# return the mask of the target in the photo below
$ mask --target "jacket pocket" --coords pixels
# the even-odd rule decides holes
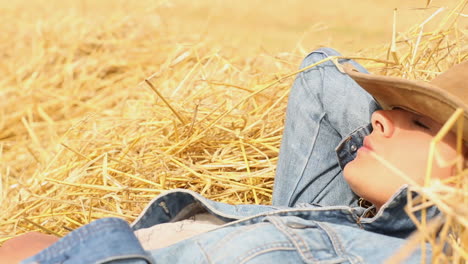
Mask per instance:
[[[246,263],[250,264],[279,263],[314,263],[318,264],[339,263],[349,263],[349,259],[344,257],[343,251],[339,249],[340,244],[335,237],[318,222],[310,221],[295,216],[265,216],[217,229],[196,237],[191,241],[184,241],[184,248],[195,248],[195,244],[199,251],[203,252],[204,260],[196,263],[220,263],[239,264]],[[189,259],[183,257],[184,261]],[[182,263],[181,259],[177,260]]]
[[[294,246],[297,252],[300,256],[303,262],[308,263],[344,263],[348,262],[342,245],[337,236],[330,230],[325,230],[320,222],[309,220],[294,216],[267,216],[264,221],[268,221],[284,234]]]

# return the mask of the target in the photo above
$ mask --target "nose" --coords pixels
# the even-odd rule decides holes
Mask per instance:
[[[390,111],[382,110],[378,110],[373,113],[371,117],[371,122],[373,129],[373,131],[385,137],[391,137],[394,131],[394,125]]]

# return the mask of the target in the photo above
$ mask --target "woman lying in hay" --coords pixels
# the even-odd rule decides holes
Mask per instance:
[[[131,225],[119,218],[103,218],[78,229],[58,241],[46,235],[30,233],[8,241],[1,249],[1,258],[7,263],[26,258],[23,263],[295,263],[380,263],[396,253],[416,227],[404,210],[409,195],[416,198],[416,193],[407,191],[409,184],[420,185],[424,183],[430,143],[445,122],[458,107],[468,113],[468,93],[465,75],[468,70],[468,61],[458,65],[428,83],[367,74],[363,67],[351,60],[342,60],[339,68],[331,60],[301,72],[294,83],[289,99],[285,128],[275,182],[272,206],[252,205],[232,205],[211,201],[189,190],[174,190],[156,197]],[[436,147],[438,155],[446,161],[459,159],[459,163],[448,165],[435,162],[432,169],[433,178],[446,179],[460,170],[462,144],[457,145],[457,134],[452,131]],[[303,61],[302,68],[339,53],[332,49],[324,48],[313,52]],[[424,257],[430,260],[432,250],[428,247],[426,255],[418,248],[405,261],[416,263]],[[432,206],[426,212],[428,218],[433,218],[441,213]],[[464,140],[468,139],[468,125],[462,132]],[[388,164],[402,172],[406,177],[389,168]]]

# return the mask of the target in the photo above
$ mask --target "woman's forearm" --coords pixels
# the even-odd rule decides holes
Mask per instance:
[[[18,263],[22,260],[34,255],[44,249],[55,243],[58,239],[57,237],[50,235],[43,234],[38,232],[30,232],[25,234],[24,234],[6,241],[0,249],[0,263]]]

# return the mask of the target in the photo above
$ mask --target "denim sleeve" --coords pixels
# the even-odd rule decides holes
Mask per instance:
[[[298,74],[291,90],[288,103],[285,125],[275,180],[273,195],[273,206],[293,206],[297,203],[313,203],[325,206],[336,205],[356,205],[358,197],[353,193],[344,179],[334,150],[341,140],[357,128],[368,124],[372,113],[379,108],[375,100],[347,75],[340,72],[332,62],[328,61]],[[329,48],[322,48],[309,54],[301,64],[301,68],[311,65],[330,56],[340,56],[338,52]],[[352,64],[360,71],[367,72],[361,65],[351,60],[342,60],[341,63],[348,62]]]
[[[63,263],[70,264],[93,263],[146,264],[155,263],[151,257],[142,247],[131,228],[126,221],[118,218],[102,218],[84,226],[72,232],[55,243],[37,254],[29,258],[22,261],[21,264],[50,264]]]

